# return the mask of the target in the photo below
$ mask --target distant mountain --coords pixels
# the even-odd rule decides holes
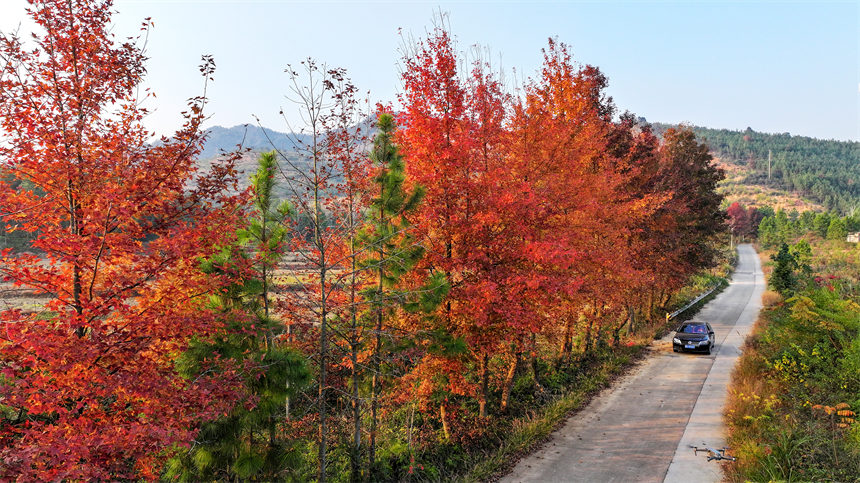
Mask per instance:
[[[284,176],[293,177],[297,172],[308,173],[312,170],[311,161],[307,154],[307,146],[312,140],[311,136],[304,134],[286,133],[251,125],[238,125],[230,128],[215,126],[207,129],[204,147],[198,159],[198,166],[204,172],[208,171],[221,155],[235,151],[240,145],[244,152],[235,164],[240,178],[247,185],[250,181],[250,177],[257,169],[257,164],[260,153],[277,149],[281,154],[279,163],[281,172]],[[372,125],[372,121],[369,117],[358,124],[363,132],[367,133],[368,139],[375,135],[375,129]],[[286,183],[282,182],[275,192],[277,198],[289,198],[291,193]],[[334,181],[339,181],[339,173],[334,173]],[[370,144],[368,140],[366,147],[369,153]]]
[[[207,136],[200,159],[205,160],[213,158],[223,153],[234,151],[240,143],[243,148],[249,148],[254,151],[266,151],[276,148],[285,152],[295,151],[295,141],[304,142],[309,140],[309,136],[302,134],[285,133],[249,124],[227,127],[215,126],[206,130]]]
[[[709,145],[713,155],[723,162],[734,166],[732,179],[741,187],[756,187],[779,190],[800,195],[822,206],[826,209],[848,214],[860,209],[860,143],[819,139],[802,136],[794,136],[788,133],[774,134],[757,132],[749,128],[743,131],[690,126],[696,135]],[[652,124],[655,134],[660,135],[674,125],[656,123]]]

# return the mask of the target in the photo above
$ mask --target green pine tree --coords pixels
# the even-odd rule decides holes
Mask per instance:
[[[811,286],[813,282],[812,257],[812,249],[809,243],[805,240],[801,240],[790,247],[789,251],[796,263],[797,269],[796,279],[800,288]]]
[[[376,463],[376,448],[378,428],[378,397],[380,393],[383,357],[386,350],[383,335],[386,320],[398,306],[409,310],[430,312],[439,304],[449,288],[442,273],[430,277],[422,289],[410,292],[399,287],[400,278],[410,271],[423,256],[424,248],[413,236],[408,215],[415,211],[425,194],[424,188],[416,185],[410,193],[404,188],[405,174],[404,161],[392,139],[396,127],[392,114],[384,113],[378,117],[377,126],[379,131],[374,140],[371,159],[379,173],[374,179],[377,195],[372,201],[367,212],[366,223],[357,238],[358,244],[365,248],[369,256],[361,260],[360,267],[375,272],[376,283],[362,292],[370,307],[366,314],[374,327],[373,353],[371,363],[372,376],[371,387],[371,410],[369,456],[370,467],[373,473]]]
[[[826,237],[827,233],[830,223],[830,215],[826,213],[820,213],[815,216],[813,223],[815,233],[822,237]]]
[[[798,268],[797,260],[791,255],[789,247],[786,243],[782,243],[779,251],[776,255],[772,255],[771,258],[776,264],[768,282],[770,287],[774,290],[785,296],[792,295],[798,282],[794,271]]]
[[[845,240],[847,236],[848,232],[847,224],[845,220],[836,216],[832,217],[826,233],[826,238],[830,240]]]
[[[764,248],[769,248],[784,242],[780,234],[777,229],[774,217],[768,216],[761,221],[758,228],[758,233],[759,241]]]
[[[860,211],[857,211],[845,218],[848,231],[851,233],[860,231]]]
[[[201,263],[202,271],[213,276],[229,274],[235,279],[225,290],[210,297],[210,306],[220,312],[225,323],[224,330],[213,340],[193,340],[189,348],[177,361],[178,370],[184,377],[193,378],[207,371],[218,370],[210,361],[226,361],[242,371],[246,403],[237,404],[228,416],[203,424],[191,450],[182,452],[168,462],[165,478],[184,481],[219,480],[293,480],[291,470],[301,463],[300,453],[291,441],[278,434],[277,422],[285,417],[285,404],[290,395],[307,383],[309,376],[304,356],[275,342],[283,330],[283,324],[271,317],[270,289],[272,273],[282,253],[282,246],[287,234],[283,222],[289,215],[289,206],[284,203],[275,208],[272,194],[276,159],[274,153],[266,153],[259,159],[259,169],[251,179],[255,194],[253,211],[246,229],[239,230],[236,245],[224,248],[219,254]]]
[[[276,185],[275,177],[277,169],[277,160],[275,151],[262,154],[258,162],[258,169],[251,178],[252,187],[255,194],[254,201],[254,210],[247,229],[239,231],[239,244],[244,245],[251,244],[257,255],[257,265],[262,283],[261,296],[263,315],[268,318],[270,312],[270,298],[271,278],[274,270],[283,253],[282,245],[286,242],[288,232],[286,228],[285,221],[292,215],[289,203],[285,200],[276,206],[273,192]],[[271,343],[271,334],[267,339],[267,343]]]
[[[804,211],[800,216],[798,220],[799,228],[802,233],[806,233],[810,232],[814,230],[814,226],[815,212],[811,211]]]
[[[776,212],[774,219],[776,228],[780,242],[786,242],[792,239],[795,233],[793,223],[784,210],[781,209]]]

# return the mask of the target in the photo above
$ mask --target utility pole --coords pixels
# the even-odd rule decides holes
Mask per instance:
[[[771,166],[772,152],[769,148],[768,155],[768,182],[770,182],[771,178]]]

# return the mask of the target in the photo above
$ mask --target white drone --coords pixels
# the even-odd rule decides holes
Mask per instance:
[[[694,449],[694,453],[697,454],[701,451],[708,453],[707,461],[718,460],[736,461],[736,458],[725,453],[731,448],[726,447],[720,448],[715,448],[707,446],[703,443],[701,447],[700,446],[690,445],[691,448]]]

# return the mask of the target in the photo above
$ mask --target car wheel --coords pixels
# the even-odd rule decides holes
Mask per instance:
[[[677,353],[678,351],[679,353],[679,349],[678,348],[673,346],[673,352]]]
[[[709,345],[706,351],[706,354],[709,355],[710,355],[712,350],[712,346]]]

